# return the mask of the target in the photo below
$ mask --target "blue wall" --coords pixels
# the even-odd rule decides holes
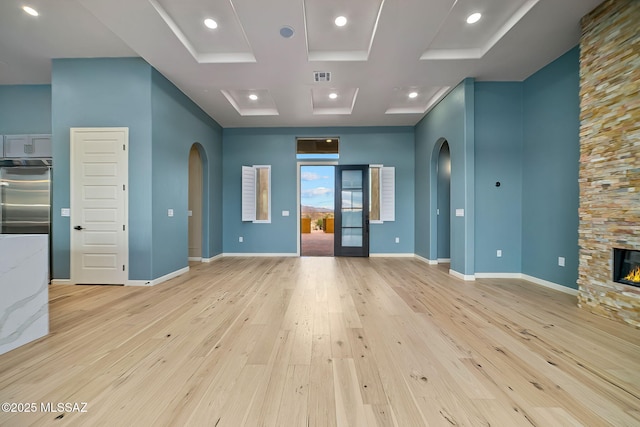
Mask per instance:
[[[38,133],[47,134],[51,133],[51,85],[0,85],[0,135],[13,134]]]
[[[416,238],[416,254],[434,261],[437,257],[437,219],[436,210],[437,184],[436,167],[439,150],[445,139],[449,144],[451,159],[451,269],[463,274],[470,275],[474,273],[474,132],[474,80],[465,79],[431,110],[415,127],[416,136],[415,165],[415,194],[416,216],[415,220]],[[465,209],[464,217],[455,217],[455,209]]]
[[[475,226],[475,272],[488,272],[517,273],[521,272],[522,230],[522,134],[523,130],[522,83],[475,82],[475,189],[476,193]],[[502,249],[502,257],[498,258],[495,252]],[[500,186],[496,188],[496,182],[500,182]]]
[[[221,128],[141,58],[99,59],[66,59],[54,60],[52,74],[53,201],[52,235],[53,245],[53,276],[56,280],[69,278],[70,271],[70,218],[60,216],[60,209],[69,207],[69,158],[69,128],[74,127],[129,127],[129,280],[151,280],[187,266],[187,237],[188,153],[192,144],[198,141],[207,160],[205,172],[209,178],[206,190],[209,197],[205,202],[209,212],[203,225],[207,233],[203,242],[205,253],[210,257],[221,252]],[[167,218],[167,208],[174,208],[174,218]]]
[[[522,273],[577,289],[578,259],[579,155],[579,50],[577,46],[524,81],[524,138],[523,161],[523,250]],[[558,267],[558,256],[566,257],[566,267]]]
[[[70,277],[70,217],[61,217],[59,209],[70,207],[69,193],[70,189],[70,127],[129,127],[129,133],[129,279],[144,280],[151,278],[151,204],[152,200],[151,117],[151,68],[144,60],[137,58],[120,58],[116,59],[54,59],[52,66],[52,115],[53,171],[53,213],[52,217],[53,279],[66,279]]]
[[[396,221],[370,225],[370,253],[414,253],[414,205],[413,201],[414,187],[414,134],[412,127],[379,128],[356,128],[286,128],[224,129],[223,134],[223,180],[224,184],[223,219],[223,245],[225,253],[280,253],[295,254],[297,249],[297,163],[295,151],[295,137],[340,136],[340,164],[382,164],[396,167]],[[268,224],[242,222],[240,218],[241,194],[241,165],[272,165],[272,222]],[[280,215],[283,210],[289,210],[291,214],[288,218]],[[239,235],[245,239],[243,243],[238,242]],[[395,237],[400,237],[400,243],[395,244]]]
[[[153,243],[152,264],[152,277],[157,278],[188,266],[188,164],[190,147],[195,143],[199,144],[203,167],[203,258],[209,258],[222,252],[222,209],[220,196],[222,192],[222,128],[199,108],[160,73],[153,69],[151,90],[153,157],[152,169],[153,183],[152,239]],[[168,217],[167,211],[174,208],[174,217]]]

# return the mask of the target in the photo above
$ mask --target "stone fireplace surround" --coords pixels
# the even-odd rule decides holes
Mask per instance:
[[[579,257],[578,298],[579,306],[598,314],[640,328],[640,287],[613,282],[614,248],[640,250],[640,33],[637,26],[640,21],[640,0],[606,0],[581,20],[582,32],[580,47],[580,160]]]

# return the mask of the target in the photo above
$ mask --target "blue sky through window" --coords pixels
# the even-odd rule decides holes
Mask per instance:
[[[301,204],[305,206],[317,207],[330,209],[334,209],[334,166],[303,166],[301,168]]]

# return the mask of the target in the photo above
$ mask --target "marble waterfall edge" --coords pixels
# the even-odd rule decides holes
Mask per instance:
[[[48,295],[48,235],[0,235],[0,355],[48,334],[49,330]]]

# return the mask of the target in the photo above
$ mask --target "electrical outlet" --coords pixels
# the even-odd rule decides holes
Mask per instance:
[[[497,258],[498,257],[502,257],[502,250],[498,249],[496,253]]]
[[[239,238],[239,242],[242,243],[243,242],[243,238],[241,235]]]
[[[565,258],[563,257],[558,257],[558,265],[562,267],[566,266],[565,265]]]
[[[399,243],[400,241],[399,237],[396,237],[395,239],[395,243]]]

